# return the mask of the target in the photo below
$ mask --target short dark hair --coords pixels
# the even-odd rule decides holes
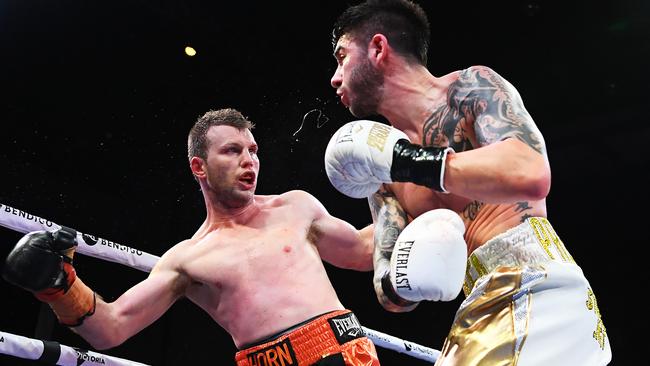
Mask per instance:
[[[369,42],[372,36],[378,33],[385,35],[396,51],[408,58],[413,58],[426,67],[430,33],[430,27],[427,15],[419,5],[409,0],[368,0],[362,3],[349,7],[337,18],[332,31],[332,42],[334,48],[342,35],[348,35],[355,39],[355,42]]]
[[[190,159],[195,156],[199,157],[203,159],[207,159],[208,142],[207,137],[208,130],[213,126],[225,125],[234,127],[242,130],[246,129],[251,130],[254,128],[254,124],[245,117],[238,110],[231,108],[225,108],[217,110],[211,110],[200,116],[191,129],[188,138],[188,158]]]

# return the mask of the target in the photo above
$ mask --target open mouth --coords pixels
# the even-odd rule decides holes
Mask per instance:
[[[253,172],[246,172],[239,176],[239,181],[245,184],[246,185],[253,185],[255,182],[255,173]]]
[[[346,107],[349,107],[349,102],[345,94],[341,94],[339,95],[341,103]]]

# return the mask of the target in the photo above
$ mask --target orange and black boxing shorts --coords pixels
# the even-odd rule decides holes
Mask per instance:
[[[306,366],[310,365],[319,366],[380,366],[374,344],[365,335],[363,329],[355,315],[350,310],[340,310],[324,314],[302,324],[270,340],[238,352],[235,357],[237,366]]]

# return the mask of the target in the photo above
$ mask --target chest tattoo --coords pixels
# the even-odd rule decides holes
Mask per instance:
[[[472,201],[463,209],[462,214],[464,218],[472,221],[475,220],[481,208],[484,204],[483,202],[476,201]]]

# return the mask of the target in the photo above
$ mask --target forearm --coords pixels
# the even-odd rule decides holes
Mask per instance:
[[[501,203],[531,200],[535,201],[545,198],[550,188],[550,169],[547,161],[543,155],[535,151],[517,139],[509,139],[473,150],[447,155],[444,179],[444,185],[448,192],[487,203]]]
[[[83,338],[96,349],[101,350],[112,348],[118,346],[141,330],[152,322],[142,318],[142,311],[139,312],[134,309],[129,309],[128,301],[124,295],[114,302],[108,303],[97,297],[95,314],[85,319],[82,325],[69,328]]]
[[[69,328],[74,332],[78,334],[97,350],[102,350],[112,348],[119,345],[129,338],[126,332],[126,329],[122,327],[120,322],[117,316],[115,316],[114,308],[97,296],[96,299],[96,309],[93,315],[85,319],[82,325]]]
[[[114,301],[109,303],[97,296],[95,314],[86,318],[81,326],[70,328],[81,336],[96,349],[101,350],[116,347],[158,319],[180,296],[181,291],[169,291],[172,287],[167,285],[170,277],[165,274],[152,276],[131,288]]]
[[[377,298],[379,302],[386,310],[394,312],[405,312],[414,309],[418,304],[403,302],[396,296],[391,284],[386,280],[390,271],[390,263],[392,254],[397,238],[407,223],[407,218],[405,213],[395,198],[392,193],[382,188],[380,191],[369,198],[369,202],[372,215],[375,221],[373,235],[374,244],[373,261],[374,270],[373,283]]]
[[[171,249],[158,262],[147,279],[127,291],[117,300],[110,304],[105,302],[77,276],[73,264],[73,258],[77,234],[75,230],[64,227],[53,232],[39,231],[29,233],[20,240],[8,255],[1,275],[7,281],[32,292],[38,299],[48,304],[56,315],[60,324],[68,326],[99,350],[116,346],[157,319],[184,293],[190,281],[188,277],[179,271]]]

